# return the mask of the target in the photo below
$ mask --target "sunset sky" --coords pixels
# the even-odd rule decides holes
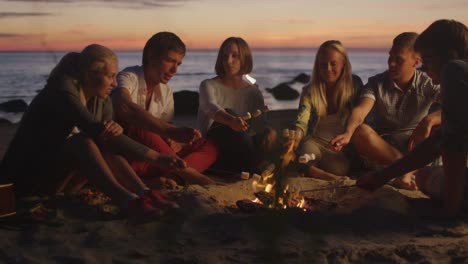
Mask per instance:
[[[151,35],[160,31],[172,31],[179,35],[190,49],[203,48],[217,48],[224,39],[230,36],[241,36],[253,47],[315,47],[324,41],[330,39],[339,39],[349,48],[386,48],[390,46],[392,38],[399,33],[405,31],[421,32],[434,20],[442,18],[456,19],[468,25],[468,0],[416,0],[412,1],[402,0],[383,1],[379,0],[330,0],[326,1],[304,0],[240,0],[234,1],[212,0],[103,0],[99,1],[87,0],[78,1],[68,0],[14,0],[8,1],[0,0],[0,50],[79,50],[91,43],[99,43],[117,50],[140,50]]]

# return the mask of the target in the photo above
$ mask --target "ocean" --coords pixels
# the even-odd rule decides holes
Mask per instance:
[[[29,104],[39,90],[44,87],[48,74],[66,52],[0,52],[0,103],[15,99],[22,99]],[[278,101],[272,97],[270,93],[266,92],[265,88],[271,88],[282,82],[288,82],[300,73],[311,73],[315,57],[316,49],[253,49],[254,67],[251,76],[256,79],[263,92],[266,103],[273,109],[293,109],[298,107],[298,100],[284,101]],[[217,55],[217,50],[189,50],[184,59],[176,75],[169,83],[175,92],[183,90],[197,91],[201,80],[214,77],[214,67]],[[387,69],[387,51],[377,50],[352,49],[348,51],[354,74],[359,75],[365,84],[368,78]],[[123,51],[117,53],[119,60],[119,68],[122,69],[126,67],[141,64],[141,51]],[[0,111],[0,118],[4,118],[17,123],[23,114],[7,113]],[[296,85],[294,88],[300,91],[301,87]]]

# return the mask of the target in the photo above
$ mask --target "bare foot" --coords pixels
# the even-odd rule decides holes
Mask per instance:
[[[199,172],[192,168],[187,168],[185,169],[175,173],[185,180],[188,184],[192,184],[207,185],[215,184],[216,182],[207,176]]]
[[[412,179],[412,175],[406,176],[407,175],[400,177],[394,179],[390,184],[391,185],[396,188],[414,191],[419,189],[418,188],[416,182]]]
[[[309,168],[310,169],[306,171],[305,176],[328,181],[344,181],[349,179],[349,177],[345,176],[340,176],[330,173],[324,171],[314,166],[310,166]]]

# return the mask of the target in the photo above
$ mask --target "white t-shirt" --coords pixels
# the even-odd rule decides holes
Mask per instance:
[[[118,74],[117,78],[118,86],[116,89],[121,89],[125,88],[129,91],[132,101],[146,110],[155,117],[168,121],[172,119],[174,115],[174,107],[173,92],[169,85],[161,83],[160,82],[159,89],[154,89],[148,110],[145,104],[147,97],[147,88],[144,75],[143,66],[132,66],[125,69]]]
[[[220,110],[228,108],[234,111],[235,115],[242,116],[248,112],[253,113],[258,109],[263,109],[264,105],[264,100],[261,92],[256,85],[252,85],[239,89],[234,89],[226,86],[219,82],[212,79],[208,79],[201,82],[199,89],[199,99],[198,122],[199,128],[204,135],[213,122],[212,117]]]

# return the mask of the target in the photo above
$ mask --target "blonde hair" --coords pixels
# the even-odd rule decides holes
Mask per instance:
[[[223,64],[223,60],[226,55],[226,51],[229,47],[230,44],[236,44],[239,50],[240,66],[240,74],[247,74],[251,72],[253,68],[253,60],[251,50],[249,46],[245,40],[239,37],[230,37],[224,41],[221,46],[219,50],[215,66],[215,71],[218,76],[223,77],[225,74],[225,72]]]
[[[354,92],[352,76],[351,65],[346,50],[339,40],[330,40],[323,43],[319,48],[317,52],[312,73],[312,77],[306,90],[311,99],[312,108],[317,111],[318,116],[326,116],[328,104],[326,94],[326,85],[325,80],[322,79],[319,66],[319,58],[323,52],[327,49],[331,48],[339,52],[343,57],[344,68],[336,83],[336,88],[338,92],[333,100],[338,107],[338,111],[341,116],[349,114],[349,111],[346,106],[350,99],[354,96]]]
[[[79,83],[83,83],[96,80],[96,75],[102,74],[105,71],[107,66],[110,61],[118,61],[117,57],[113,51],[104,46],[96,44],[91,44],[84,48],[81,53],[71,52],[65,55],[51,72],[48,79],[52,79],[62,77],[66,75],[76,79]]]

